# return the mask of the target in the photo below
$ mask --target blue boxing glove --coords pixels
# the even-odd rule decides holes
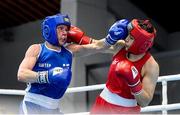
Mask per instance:
[[[52,83],[54,84],[58,84],[62,86],[63,87],[65,87],[69,85],[71,78],[72,73],[71,70],[67,69],[65,69],[58,67],[54,67],[56,68],[51,69],[48,71],[42,71],[38,72],[38,77],[37,82],[41,84],[47,83],[52,84]]]
[[[125,19],[121,19],[123,20],[120,20],[116,22],[110,27],[107,37],[105,39],[105,43],[108,45],[114,45],[118,40],[122,40],[126,38],[128,34],[128,31],[127,26],[129,23],[129,21]]]

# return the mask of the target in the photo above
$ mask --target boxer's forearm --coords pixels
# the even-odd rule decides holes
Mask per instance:
[[[37,81],[37,77],[38,73],[28,69],[20,69],[18,72],[18,76],[17,74],[18,78],[18,81],[25,82],[27,83],[28,82],[32,83]]]

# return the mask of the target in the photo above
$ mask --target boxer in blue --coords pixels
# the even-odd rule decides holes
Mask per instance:
[[[44,43],[31,45],[26,52],[25,56],[20,65],[18,71],[17,75],[19,81],[27,83],[26,93],[22,102],[20,110],[21,114],[61,114],[59,107],[59,101],[62,97],[67,89],[70,83],[72,74],[71,69],[72,63],[72,59],[75,53],[77,55],[98,52],[108,48],[116,43],[120,39],[124,39],[126,32],[121,32],[128,30],[119,29],[119,23],[115,23],[109,30],[108,36],[103,39],[99,40],[94,40],[97,42],[93,42],[92,39],[84,35],[82,31],[75,27],[71,26],[70,20],[68,16],[60,14],[55,15],[46,17],[42,23],[42,35],[45,41]],[[65,45],[66,41],[71,41],[77,44],[73,44]]]

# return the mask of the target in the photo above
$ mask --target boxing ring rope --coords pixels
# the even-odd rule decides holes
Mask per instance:
[[[180,103],[168,104],[167,89],[167,82],[169,81],[173,81],[180,80],[180,74],[178,74],[174,75],[160,76],[158,79],[158,83],[161,82],[162,86],[162,105],[158,105],[148,106],[141,109],[141,112],[149,112],[162,111],[162,114],[167,114],[167,111],[170,110],[175,110],[180,109]],[[68,88],[66,92],[67,93],[72,93],[81,92],[90,91],[99,90],[104,88],[105,84],[97,84],[99,85],[94,85],[78,87]],[[25,91],[23,90],[5,89],[0,89],[0,94],[7,95],[24,95],[25,93]],[[80,113],[72,113],[75,114],[83,115],[85,114],[89,114],[89,112],[82,112]]]

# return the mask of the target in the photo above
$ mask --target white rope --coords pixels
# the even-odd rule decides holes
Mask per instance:
[[[99,85],[94,85],[86,86],[78,87],[68,88],[66,92],[66,93],[70,93],[81,92],[88,91],[99,90],[104,88],[105,84],[97,84]],[[25,91],[23,90],[7,89],[0,89],[0,94],[11,95],[24,95],[25,93]],[[163,80],[168,81],[173,81],[180,80],[180,74],[178,74],[174,75],[162,76],[158,78],[158,82],[162,82]]]
[[[148,106],[143,108],[141,108],[141,112],[155,112],[163,110],[175,110],[180,108],[180,103],[175,103],[175,104],[161,105]],[[67,115],[87,115],[90,113],[88,112],[80,112],[78,113],[74,113],[64,114]]]
[[[105,84],[101,84],[97,85],[93,85],[87,86],[78,87],[68,88],[66,92],[67,93],[83,92],[88,91],[99,90],[104,88]],[[9,95],[25,95],[25,90],[21,90],[7,89],[0,89],[0,94]]]
[[[141,109],[141,112],[152,112],[164,110],[173,110],[180,109],[180,103],[173,103],[175,104],[162,105],[158,105],[148,106]]]
[[[180,109],[180,103],[174,104],[168,104],[167,95],[167,81],[173,81],[180,80],[180,74],[175,74],[177,75],[160,76],[157,81],[162,83],[162,105],[158,105],[150,106],[143,108],[142,107],[142,112],[159,111],[163,111],[163,114],[167,114],[167,110],[169,110]],[[99,84],[97,85],[86,86],[78,87],[68,88],[66,92],[67,93],[83,92],[88,91],[99,90],[104,88],[105,84]],[[9,95],[25,95],[25,91],[23,90],[7,89],[0,89],[0,94]],[[90,112],[84,112],[82,113],[76,113],[80,115],[87,114]]]
[[[81,112],[77,113],[70,113],[64,115],[89,115],[90,112]]]
[[[0,89],[0,94],[9,95],[25,95],[25,91],[24,90],[20,90],[8,89]]]
[[[105,86],[105,84],[100,84],[98,85],[92,85],[88,86],[78,87],[68,88],[66,92],[67,93],[81,92],[90,91],[99,90],[104,88]]]
[[[161,76],[158,78],[158,82],[161,82],[165,80],[166,81],[173,81],[180,80],[180,74],[177,74],[173,75]]]

